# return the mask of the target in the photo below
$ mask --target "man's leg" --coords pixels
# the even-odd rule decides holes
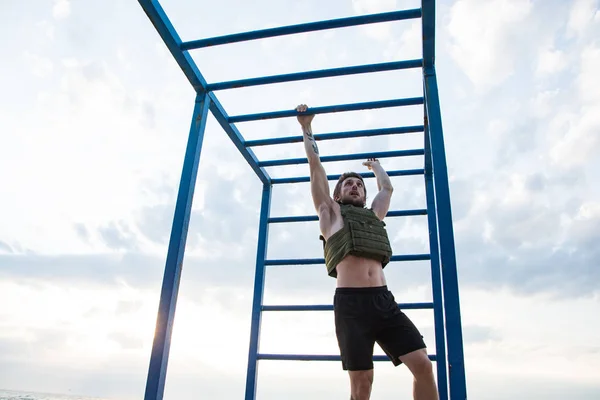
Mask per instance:
[[[426,349],[421,349],[409,353],[398,358],[406,365],[413,375],[413,396],[415,400],[438,400],[439,398],[437,387],[434,376],[432,364],[428,356]]]
[[[377,313],[379,317],[376,338],[380,346],[396,366],[404,362],[414,376],[413,393],[415,400],[438,400],[439,398],[433,374],[433,368],[427,354],[426,346],[422,336],[411,320],[399,309],[392,293],[388,291],[379,296],[376,303]]]
[[[373,379],[373,352],[375,340],[371,331],[370,311],[367,307],[371,302],[371,289],[355,288],[337,288],[334,300],[334,309],[336,333],[341,357],[343,370],[348,371],[350,379],[351,400],[369,400]]]
[[[369,400],[371,392],[374,375],[374,369],[368,369],[370,370],[353,371],[349,371],[350,380],[351,386],[351,400]]]

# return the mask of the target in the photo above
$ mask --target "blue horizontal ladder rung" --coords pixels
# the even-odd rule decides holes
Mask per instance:
[[[424,100],[423,97],[414,97],[412,98],[406,98],[355,103],[318,107],[308,108],[304,114],[320,114],[371,109],[387,108],[416,105],[422,105]],[[287,110],[259,113],[231,116],[229,117],[228,122],[230,123],[245,122],[270,119],[291,117],[299,115],[299,112],[294,109],[292,110]]]
[[[303,259],[279,259],[265,260],[265,265],[268,266],[299,265],[308,265],[323,264],[325,263],[324,258],[307,258]],[[395,255],[391,257],[391,262],[408,261],[415,261],[430,260],[430,254],[411,254],[407,255]]]
[[[333,311],[333,305],[262,305],[262,311]],[[415,310],[420,309],[433,309],[434,305],[433,302],[422,302],[420,303],[398,303],[398,307],[401,309],[406,310],[410,309]]]
[[[291,361],[341,361],[341,357],[338,355],[314,355],[292,354],[258,354],[258,360],[268,360]],[[387,355],[373,355],[373,361],[379,362],[386,361],[390,361]],[[433,362],[437,361],[437,357],[432,354],[428,355],[429,359]]]
[[[278,223],[299,222],[303,222],[318,221],[318,215],[307,215],[305,216],[293,216],[275,217],[271,217],[268,219],[268,223]],[[414,216],[427,215],[427,209],[414,209],[412,210],[405,210],[391,211],[386,214],[386,218],[387,217]]]
[[[421,8],[357,16],[319,21],[264,29],[225,35],[221,36],[190,41],[179,44],[181,50],[189,50],[233,43],[266,38],[323,30],[356,26],[361,25],[412,19],[421,18]]]
[[[304,176],[302,177],[276,178],[271,178],[271,184],[282,184],[295,183],[310,182],[310,176]],[[424,169],[411,169],[407,170],[400,170],[388,171],[387,173],[389,177],[403,176],[424,175]],[[328,180],[338,180],[341,174],[331,174],[326,176]],[[369,178],[375,177],[374,173],[369,172],[367,173],[359,173],[364,179]]]
[[[409,150],[390,151],[382,152],[378,152],[360,153],[345,155],[323,156],[319,158],[322,163],[329,162],[343,161],[373,158],[380,158],[403,157],[424,155],[424,149],[411,149]],[[302,158],[285,159],[275,160],[259,161],[257,166],[262,167],[292,165],[308,163],[308,159],[304,157]]]
[[[214,91],[239,88],[263,85],[289,82],[340,76],[344,76],[388,71],[417,68],[421,68],[423,64],[422,59],[408,60],[369,64],[308,71],[259,77],[213,83],[207,85],[207,91]]]
[[[317,134],[312,135],[316,141],[344,139],[351,138],[389,135],[424,132],[424,125],[417,125],[415,126],[408,126],[362,130]],[[303,141],[303,136],[297,135],[299,136],[294,136],[249,140],[244,142],[246,147],[262,146],[284,144],[298,143]]]

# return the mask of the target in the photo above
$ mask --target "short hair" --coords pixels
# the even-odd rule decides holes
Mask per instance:
[[[350,177],[354,177],[359,179],[363,184],[363,187],[365,195],[365,200],[367,195],[367,191],[363,178],[360,174],[353,172],[344,172],[340,177],[337,182],[333,192],[333,198],[339,197],[341,192],[341,186],[344,180]]]

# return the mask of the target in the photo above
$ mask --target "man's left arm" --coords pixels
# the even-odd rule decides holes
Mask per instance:
[[[376,159],[370,159],[362,164],[365,165],[371,170],[373,171],[377,181],[378,192],[372,203],[372,208],[374,212],[380,220],[383,220],[387,214],[389,209],[393,188],[391,181],[387,173]]]

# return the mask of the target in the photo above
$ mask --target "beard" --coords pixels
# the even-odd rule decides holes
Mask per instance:
[[[352,205],[358,207],[365,207],[365,202],[363,199],[351,196],[346,196],[341,199],[340,199],[339,203],[343,205]]]

